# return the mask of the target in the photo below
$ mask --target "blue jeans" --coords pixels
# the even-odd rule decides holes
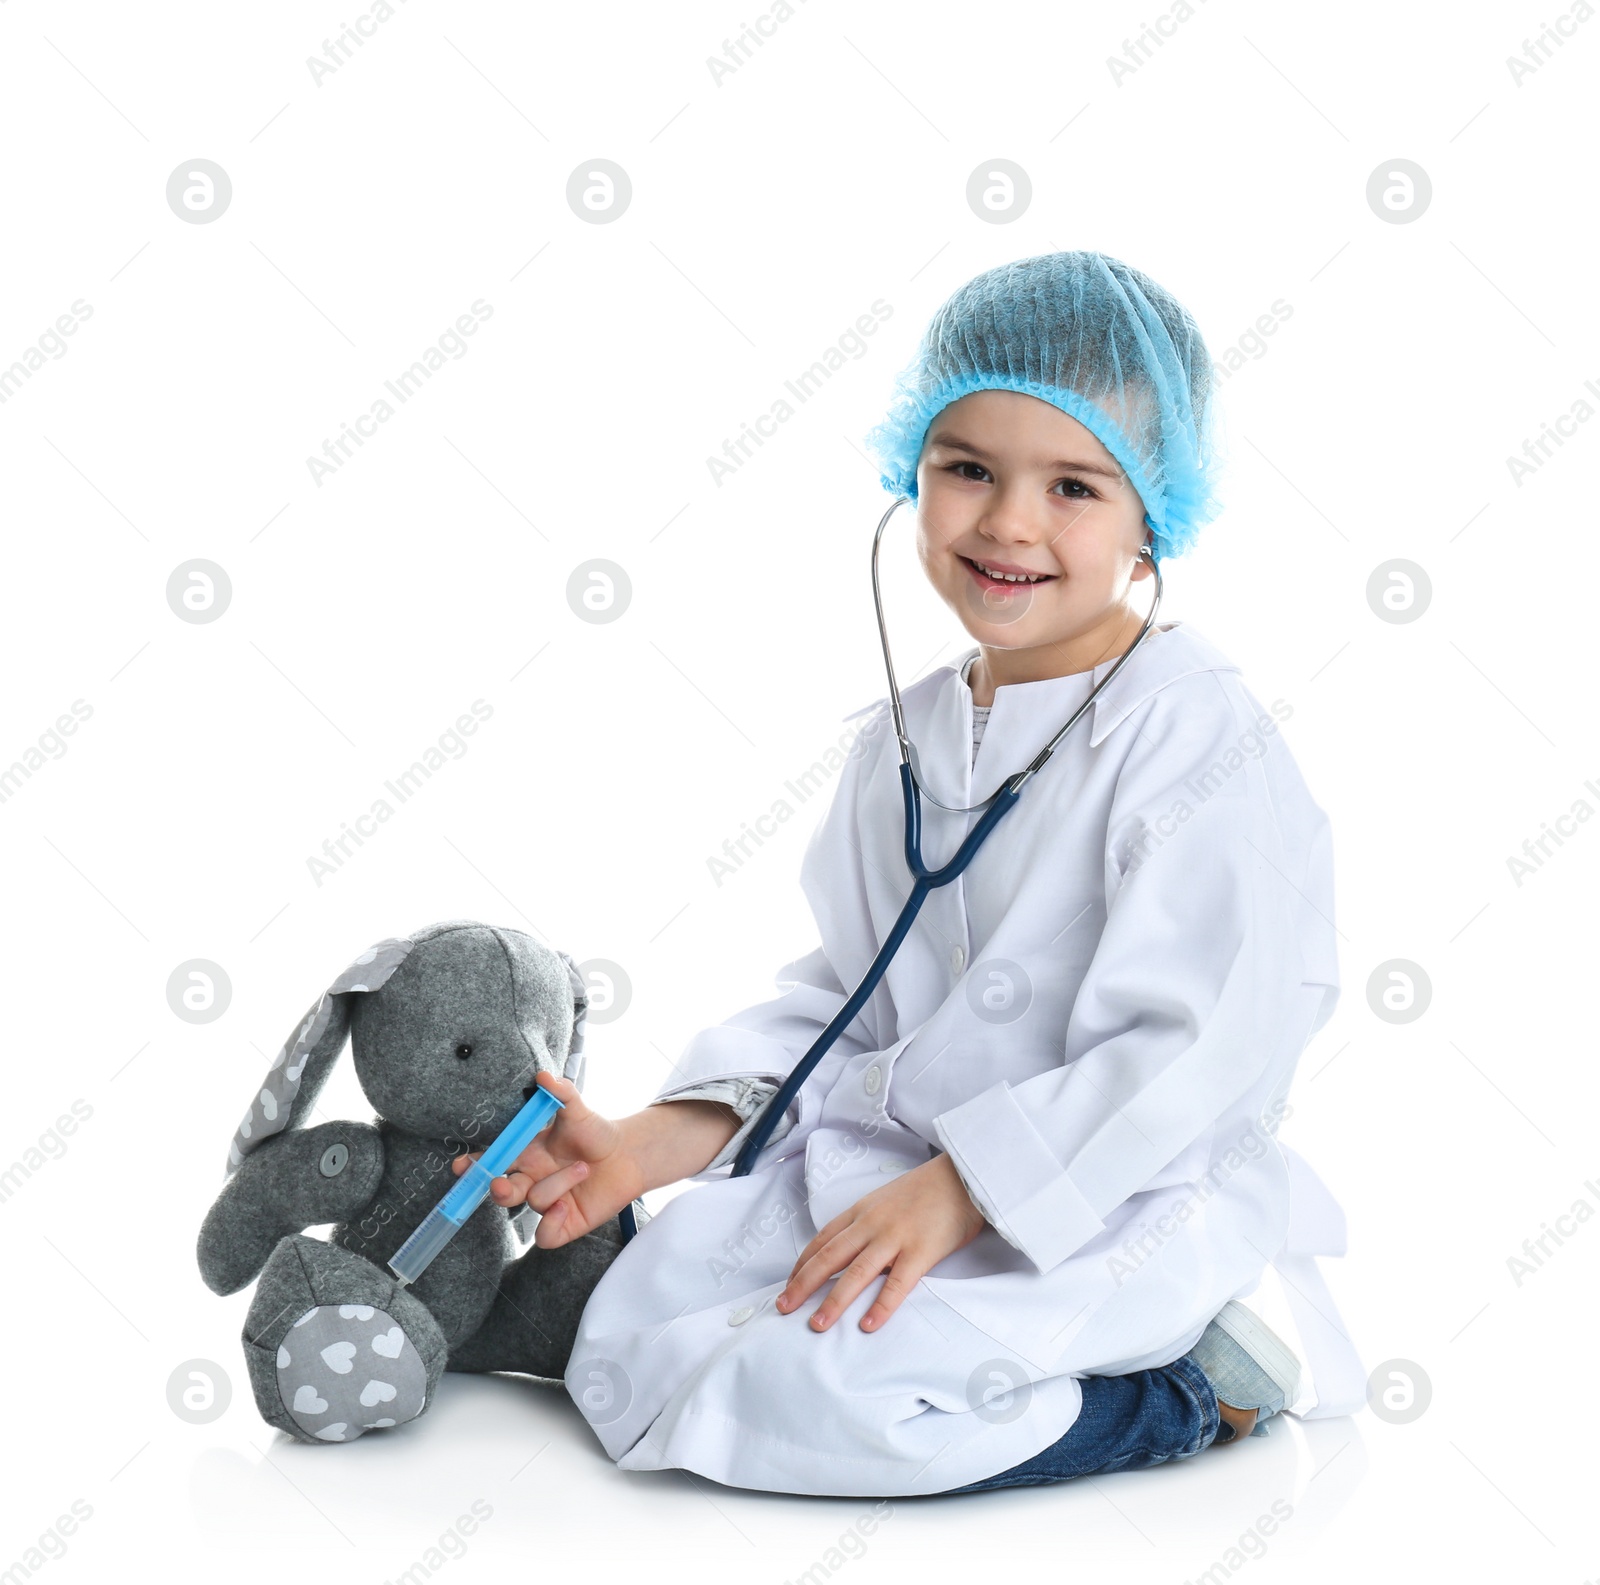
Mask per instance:
[[[1116,1377],[1089,1376],[1081,1380],[1083,1403],[1079,1417],[1058,1441],[1012,1469],[943,1494],[965,1493],[1010,1486],[1049,1484],[1079,1476],[1142,1468],[1195,1455],[1214,1442],[1221,1424],[1215,1392],[1201,1369],[1186,1355],[1166,1366]]]

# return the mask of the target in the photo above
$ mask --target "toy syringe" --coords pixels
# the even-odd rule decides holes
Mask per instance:
[[[471,1162],[455,1184],[387,1262],[403,1287],[416,1281],[489,1195],[493,1179],[505,1173],[564,1104],[541,1086],[475,1162]]]

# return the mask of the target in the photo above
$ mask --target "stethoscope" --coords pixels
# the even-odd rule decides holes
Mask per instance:
[[[888,509],[878,524],[872,542],[872,586],[875,611],[888,684],[891,714],[900,756],[899,770],[904,808],[904,854],[913,883],[903,907],[859,984],[776,1091],[739,1149],[730,1176],[747,1176],[780,1118],[805,1081],[876,990],[929,894],[959,877],[1020,795],[1023,787],[1045,766],[1063,739],[1132,656],[1151,629],[1159,611],[1163,590],[1162,572],[1148,545],[1140,549],[1155,573],[1155,596],[1139,633],[1103,679],[1026,767],[1007,778],[989,798],[970,806],[945,805],[921,784],[914,746],[907,733],[884,615],[879,570],[879,550],[884,530],[893,514],[910,499],[901,495]],[[940,867],[929,868],[921,851],[921,796],[950,813],[983,813],[951,858]],[[632,1205],[620,1214],[624,1243],[635,1234]]]

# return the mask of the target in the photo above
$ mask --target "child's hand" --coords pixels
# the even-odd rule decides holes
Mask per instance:
[[[637,1153],[628,1148],[625,1126],[590,1110],[571,1081],[542,1072],[537,1082],[563,1103],[562,1109],[514,1163],[509,1173],[493,1180],[490,1195],[495,1203],[512,1209],[525,1203],[541,1214],[534,1241],[541,1248],[558,1247],[608,1221],[644,1190]],[[455,1158],[451,1167],[458,1176],[481,1151]]]
[[[831,1277],[838,1276],[831,1292],[810,1318],[813,1329],[822,1331],[887,1267],[891,1268],[878,1297],[861,1320],[862,1330],[880,1328],[933,1265],[973,1240],[987,1225],[947,1155],[942,1154],[871,1192],[824,1226],[800,1254],[776,1306],[782,1312],[791,1311]]]

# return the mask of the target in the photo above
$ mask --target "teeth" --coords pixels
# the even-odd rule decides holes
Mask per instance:
[[[991,569],[981,562],[973,562],[986,576],[999,581],[1015,583],[1034,583],[1045,580],[1049,575],[1029,575],[1002,573]]]

